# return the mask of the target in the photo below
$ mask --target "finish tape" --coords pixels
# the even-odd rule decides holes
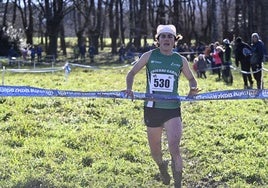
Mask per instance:
[[[131,97],[125,95],[124,91],[88,91],[90,92],[82,91],[61,90],[53,89],[47,89],[28,86],[0,86],[0,97],[56,97],[79,98],[112,98],[127,99],[131,99]],[[243,90],[239,90],[230,90],[216,91],[204,93],[201,93],[191,97],[185,96],[171,95],[153,94],[134,92],[134,100],[168,101],[178,101],[176,100],[185,101],[194,101],[217,100],[230,100],[253,99],[268,99],[268,89],[257,90],[259,89],[251,89]]]

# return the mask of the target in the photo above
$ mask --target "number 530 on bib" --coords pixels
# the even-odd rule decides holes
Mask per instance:
[[[151,90],[154,91],[173,92],[171,91],[173,91],[174,79],[174,75],[166,74],[152,74],[151,78],[151,82],[149,83],[151,83],[150,87],[151,85]]]

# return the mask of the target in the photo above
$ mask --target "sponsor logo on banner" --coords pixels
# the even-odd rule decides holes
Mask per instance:
[[[268,98],[268,90],[262,90],[262,96],[266,98],[267,96]]]
[[[248,93],[249,91],[248,95],[249,93],[249,97],[255,98],[254,97],[258,96],[258,90],[249,90]]]

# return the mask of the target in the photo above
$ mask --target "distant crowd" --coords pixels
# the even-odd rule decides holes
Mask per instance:
[[[174,51],[178,52],[189,60],[187,61],[193,62],[193,69],[196,73],[197,77],[206,79],[207,77],[206,72],[209,71],[213,74],[217,75],[216,81],[220,81],[222,80],[227,84],[233,84],[233,77],[231,69],[235,63],[236,68],[241,67],[241,71],[243,80],[243,89],[252,89],[254,84],[253,78],[256,80],[256,89],[262,89],[264,86],[262,78],[262,68],[265,57],[267,53],[265,46],[260,37],[257,33],[253,33],[251,37],[251,45],[244,42],[240,36],[231,41],[229,39],[225,39],[221,42],[216,42],[206,45],[201,43],[194,45],[193,44],[187,45],[186,43],[182,44],[178,44],[174,49]],[[127,46],[126,48],[125,45],[121,45],[118,51],[119,57],[119,61],[122,62],[129,59],[134,60],[133,57],[138,56],[144,52],[155,48],[157,46],[153,45],[151,46],[147,44],[143,49],[137,50],[133,44]],[[234,62],[231,61],[234,59]]]
[[[263,73],[263,62],[265,62],[265,57],[267,53],[265,46],[258,33],[253,33],[251,36],[251,45],[244,42],[241,37],[237,37],[237,38],[230,42],[228,39],[224,39],[221,44],[218,42],[212,43],[205,48],[202,54],[201,51],[197,52],[198,56],[194,58],[193,63],[193,68],[196,73],[198,78],[206,78],[206,71],[209,70],[214,74],[218,75],[217,81],[222,80],[228,84],[233,84],[233,78],[231,70],[232,63],[232,57],[234,60],[235,68],[241,67],[241,71],[243,80],[243,89],[252,89],[254,85],[252,84],[254,83],[253,78],[256,80],[256,89],[263,89],[264,85],[262,73]],[[191,53],[190,55],[190,61],[191,59]],[[189,53],[188,56],[189,59]]]
[[[9,65],[11,65],[15,62],[16,58],[21,56],[23,61],[25,62],[28,61],[28,60],[30,56],[30,61],[32,64],[36,62],[41,62],[42,58],[42,56],[43,50],[41,45],[29,45],[26,47],[21,48],[19,53],[15,48],[13,44],[8,51]]]
[[[262,64],[265,60],[265,56],[267,53],[265,46],[257,32],[251,35],[251,45],[244,42],[240,36],[230,42],[229,39],[225,39],[221,42],[215,42],[207,45],[202,43],[192,44],[189,45],[185,43],[184,44],[178,43],[173,50],[186,57],[188,61],[193,62],[193,68],[198,78],[207,78],[206,72],[209,71],[213,74],[217,75],[216,81],[222,80],[228,84],[233,84],[233,78],[231,69],[235,63],[237,69],[240,65],[244,84],[243,88],[248,89],[253,88],[253,78],[255,79],[257,88],[259,89],[263,88],[262,72]],[[41,45],[28,45],[28,46],[20,50],[20,55],[15,49],[12,45],[8,54],[11,64],[15,58],[21,56],[24,61],[30,58],[30,63],[41,62],[43,50]],[[118,62],[122,63],[126,61],[132,62],[143,53],[157,47],[153,44],[151,45],[147,44],[142,48],[137,49],[133,44],[128,44],[126,47],[123,43],[118,49],[118,55],[119,57]],[[94,64],[94,57],[96,53],[95,47],[91,45],[87,48],[84,42],[80,45],[75,45],[73,48],[73,57],[74,61],[86,62],[86,57],[90,57],[90,62]],[[232,61],[234,58],[234,64]]]

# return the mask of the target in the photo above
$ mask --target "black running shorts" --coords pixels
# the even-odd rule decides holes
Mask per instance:
[[[151,127],[159,127],[163,126],[164,123],[169,120],[176,117],[181,117],[181,111],[180,107],[175,109],[162,109],[156,108],[144,107],[144,121],[146,126]]]

